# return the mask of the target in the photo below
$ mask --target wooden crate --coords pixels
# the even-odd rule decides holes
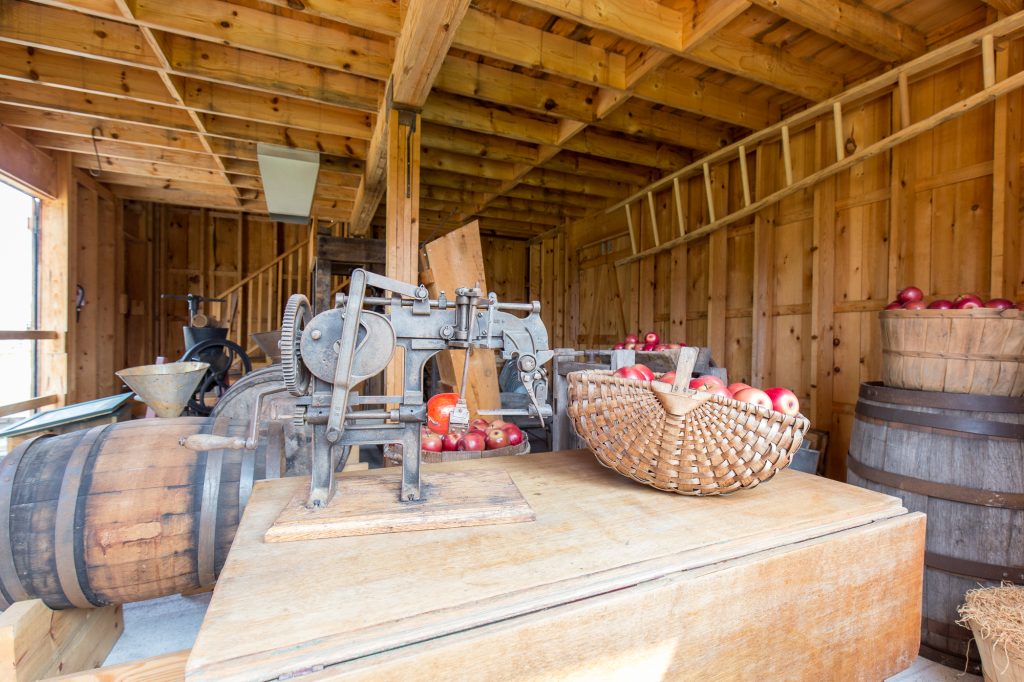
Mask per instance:
[[[258,483],[185,669],[189,681],[273,679],[301,672],[305,679],[479,680],[484,679],[782,679],[883,679],[909,666],[917,654],[924,533],[924,515],[906,513],[896,498],[787,470],[768,484],[734,496],[712,499],[685,498],[648,489],[599,466],[590,453],[577,451],[423,466],[425,482],[436,472],[507,470],[537,515],[535,522],[273,544],[263,542],[263,535],[303,482],[293,478]],[[358,476],[392,475],[383,469]]]

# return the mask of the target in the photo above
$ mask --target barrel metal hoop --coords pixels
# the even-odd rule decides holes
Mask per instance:
[[[910,350],[882,349],[884,354],[912,358],[994,362],[1018,363],[1022,360],[1019,355],[1011,354],[995,354],[973,353],[916,351]]]
[[[240,517],[249,500],[253,488],[255,476],[256,452],[252,450],[244,450],[241,456],[239,490],[239,503],[238,508]]]
[[[1017,510],[1024,510],[1024,494],[983,490],[921,479],[885,471],[865,465],[850,454],[847,458],[847,465],[849,470],[864,479],[899,490],[935,498],[981,506]]]
[[[1005,581],[1011,581],[1017,584],[1024,582],[1024,567],[1018,566],[1002,566],[959,558],[926,551],[925,556],[925,565],[936,570],[974,580],[998,582]]]
[[[75,545],[75,521],[79,504],[85,502],[80,500],[79,493],[84,470],[90,456],[95,454],[97,446],[102,442],[101,437],[111,424],[107,424],[93,428],[84,433],[69,458],[64,471],[59,493],[54,524],[55,555],[58,580],[64,594],[73,606],[81,608],[90,608],[104,604],[94,603],[86,596],[80,581],[80,563],[84,565],[84,555],[76,558]]]
[[[212,450],[206,452],[206,462],[200,511],[197,553],[197,570],[200,587],[209,587],[215,583],[215,554],[217,519],[219,510],[220,488],[224,456],[224,450]],[[213,423],[212,433],[216,435],[227,435],[230,424],[227,419],[220,418]]]
[[[922,622],[924,629],[933,634],[939,636],[966,642],[970,641],[973,637],[971,630],[957,625],[923,617]]]
[[[862,399],[899,405],[970,411],[1010,413],[1024,413],[1024,398],[1017,397],[994,396],[905,389],[884,386],[881,382],[863,382],[860,387],[859,395]]]
[[[926,413],[886,407],[858,401],[855,411],[856,415],[885,421],[957,433],[963,433],[997,438],[1014,439],[1024,439],[1024,424],[1018,424],[985,420],[938,413]]]
[[[11,543],[11,509],[14,481],[24,455],[39,441],[53,436],[53,434],[42,434],[20,444],[0,462],[0,590],[5,601],[15,602],[31,598],[19,577],[13,557],[14,553]]]

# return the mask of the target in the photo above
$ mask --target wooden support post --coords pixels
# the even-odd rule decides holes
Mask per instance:
[[[842,160],[845,155],[845,145],[842,108],[840,102],[836,101],[833,105],[834,133],[836,156],[836,160]]]
[[[817,428],[832,430],[833,405],[834,331],[836,196],[837,178],[831,177],[818,184],[814,190],[814,209],[812,253],[811,330],[811,398],[810,417]],[[827,126],[819,121],[815,127],[817,166],[823,167],[831,162]],[[846,449],[841,446],[830,448],[827,475],[838,480],[845,480]],[[859,367],[849,367],[847,371],[857,372]]]
[[[787,187],[793,184],[793,176],[790,141],[789,127],[784,125],[781,129],[781,134],[783,158],[786,184]]]
[[[726,361],[726,319],[728,275],[728,228],[714,232],[709,238],[709,268],[707,320],[707,344],[714,359],[719,363],[725,365]],[[728,212],[727,199],[727,168],[719,167],[721,179],[713,184],[709,180],[706,185],[713,206],[717,205],[724,212]]]
[[[57,406],[64,405],[70,390],[69,345],[72,341],[68,332],[74,318],[73,306],[75,282],[72,236],[70,228],[75,211],[76,196],[70,156],[67,152],[55,152],[55,174],[54,187],[55,199],[43,199],[41,206],[39,244],[39,328],[56,331],[59,338],[39,342],[39,366],[38,395],[58,395]]]
[[[900,122],[900,128],[906,128],[911,124],[910,109],[910,103],[908,77],[905,72],[901,72],[898,76],[898,85],[897,89],[899,102]]]
[[[684,209],[680,186],[679,178],[673,178],[673,196],[677,214],[679,237],[685,236],[686,230],[686,223],[684,215]]]
[[[654,199],[653,192],[649,192],[647,195],[651,224],[651,230],[655,246],[660,246],[660,238],[658,228],[655,203]]]
[[[386,248],[385,276],[409,283],[419,283],[418,257],[420,178],[420,152],[421,118],[419,112],[405,111],[393,108],[388,113],[386,214],[385,244]],[[389,395],[403,395],[404,391],[403,365],[405,356],[398,350],[387,370],[386,384]]]
[[[709,165],[704,162],[703,167],[704,184],[707,202],[709,223],[715,222],[716,216],[711,178]]]
[[[744,145],[740,145],[739,150],[739,161],[741,176],[743,194],[744,206],[749,206],[751,202],[751,195],[747,163],[747,153]],[[678,182],[678,178],[674,178],[674,181]]]
[[[0,615],[0,678],[14,682],[32,681],[57,675],[85,670],[100,666],[124,630],[121,605],[92,609],[80,609],[52,610],[39,599],[16,602]]]
[[[772,365],[774,353],[774,318],[773,314],[775,285],[774,278],[774,235],[777,206],[773,204],[754,215],[753,317],[752,322],[752,361],[751,382],[756,386],[768,386],[773,384]],[[769,194],[776,188],[779,150],[775,144],[762,144],[756,149],[755,172],[756,189],[759,197]]]
[[[1024,99],[1019,89],[997,99],[994,106],[994,142],[992,231],[990,293],[992,297],[1018,298],[1021,290],[1021,229],[1019,215],[1021,198],[1020,193],[1021,174],[1020,169],[1022,110]],[[1006,42],[1004,48],[996,56],[995,77],[1001,79],[1024,68],[1024,43],[1020,40]]]
[[[984,87],[988,88],[995,84],[996,80],[995,52],[994,47],[994,38],[992,34],[986,34],[982,39],[982,47],[983,79]]]
[[[632,206],[629,204],[625,204],[624,209],[626,214],[627,224],[631,246],[631,252],[635,255],[638,251],[637,237],[635,231],[632,213]]]

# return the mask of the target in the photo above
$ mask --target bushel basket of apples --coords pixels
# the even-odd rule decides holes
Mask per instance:
[[[682,351],[676,372],[655,376],[641,365],[612,371],[592,370],[573,372],[568,375],[568,413],[577,433],[584,439],[600,463],[632,479],[661,490],[696,496],[722,495],[758,485],[789,465],[810,424],[799,412],[799,404],[793,392],[780,388],[763,391],[740,383],[726,388],[712,375],[689,381],[696,358],[696,348]]]
[[[1024,303],[1015,303],[1007,299],[996,298],[986,301],[973,294],[962,294],[953,300],[939,299],[926,301],[922,290],[912,286],[899,291],[897,298],[880,313],[882,353],[882,378],[885,385],[903,389],[1014,397],[1024,397]]]

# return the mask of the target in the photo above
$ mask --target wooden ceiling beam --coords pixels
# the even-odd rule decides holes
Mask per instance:
[[[420,166],[426,168],[451,172],[491,179],[504,180],[511,179],[515,174],[514,166],[505,162],[458,154],[421,145]]]
[[[27,130],[47,132],[90,139],[94,130],[98,129],[97,138],[106,139],[175,150],[198,152],[205,151],[197,133],[101,119],[87,116],[51,111],[38,110],[0,104],[0,122]]]
[[[365,159],[368,144],[365,140],[328,134],[223,116],[208,114],[201,114],[201,118],[209,135],[254,142],[261,142],[317,151],[324,153]]]
[[[352,234],[365,235],[386,189],[388,125],[393,104],[418,110],[423,107],[431,91],[434,81],[467,13],[470,0],[410,0],[395,47],[395,57],[390,69],[389,86],[391,96],[382,101],[367,156],[367,166],[350,220]]]
[[[652,140],[662,141],[673,145],[690,148],[700,152],[710,152],[718,149],[731,142],[731,137],[725,129],[708,125],[689,117],[667,111],[657,110],[644,103],[628,101],[600,121],[597,126]]]
[[[397,35],[401,27],[400,4],[394,0],[263,0],[269,4],[285,8],[290,10],[324,18],[351,26],[393,37]]]
[[[685,151],[670,145],[653,142],[625,139],[595,128],[588,128],[562,144],[562,149],[628,163],[652,166],[661,170],[676,170],[692,162],[692,155]]]
[[[767,101],[748,97],[734,90],[720,86],[706,80],[658,69],[639,81],[633,89],[633,96],[654,103],[662,104],[677,109],[753,130],[760,129],[778,121],[780,117],[779,107]]]
[[[255,169],[255,172],[249,174],[258,175],[256,142],[248,140],[229,139],[211,135],[208,139],[215,155],[221,156],[228,169],[238,173],[239,163],[247,164],[244,168]],[[320,161],[322,173],[331,173],[361,178],[365,168],[365,162],[359,159],[321,152]],[[358,180],[351,181],[353,186],[358,185]]]
[[[484,106],[471,100],[459,98],[434,91],[423,108],[422,116],[425,121],[468,130],[489,135],[494,135],[532,144],[557,145],[561,136],[560,129],[557,124]]]
[[[73,10],[47,6],[18,0],[3,0],[0,15],[0,40],[13,43],[75,54],[82,54],[131,66],[145,65],[151,68],[159,68],[160,64],[138,27],[123,22],[93,17]]]
[[[626,88],[625,57],[615,53],[517,22],[488,14],[471,8],[456,35],[454,46],[467,51],[556,75],[582,83],[621,90]]]
[[[1024,0],[982,0],[986,5],[1003,14],[1007,15],[1015,13],[1024,9]]]
[[[669,49],[679,50],[684,19],[683,13],[653,0],[604,0],[599,3],[588,0],[516,0],[519,4],[538,9],[644,44],[655,45]]]
[[[494,192],[501,187],[501,182],[493,180],[429,169],[422,169],[421,174],[421,185],[427,185],[443,187],[467,192],[480,193]]]
[[[428,122],[424,124],[421,136],[421,145],[466,155],[516,163],[536,163],[538,158],[538,150],[536,145],[480,133],[460,128],[452,127],[436,123]]]
[[[535,168],[521,178],[520,183],[533,186],[612,198],[627,196],[638,187],[628,183],[574,175],[540,168]]]
[[[106,170],[116,173],[145,176],[169,180],[179,180],[222,187],[231,187],[225,175],[218,169],[202,169],[185,167],[180,165],[105,156],[100,152],[100,171],[101,175],[98,179],[102,182],[102,172]],[[75,167],[96,171],[97,161],[94,154],[77,153],[72,156],[72,162]]]
[[[664,174],[650,167],[622,162],[611,162],[572,152],[562,151],[543,164],[543,168],[556,171],[591,177],[623,181],[642,186],[650,183],[660,178]]]
[[[541,187],[520,184],[504,193],[500,198],[521,199],[531,201],[540,201],[558,203],[570,207],[582,208],[589,212],[606,200],[601,197]]]
[[[160,39],[172,72],[179,75],[196,77],[206,80],[335,105],[374,114],[384,93],[384,84],[380,81],[298,61],[293,58],[283,58],[180,35],[161,32]]]
[[[166,189],[142,187],[131,185],[112,184],[107,186],[115,195],[123,199],[188,206],[211,208],[226,210],[238,210],[239,206],[230,190],[226,188],[225,192],[210,192],[204,193],[193,190],[182,190],[172,187]]]
[[[133,174],[104,170],[97,179],[101,183],[108,186],[128,186],[149,189],[175,190],[183,192],[194,192],[207,195],[219,195],[229,198],[234,196],[232,189],[225,185],[219,186],[206,183]]]
[[[15,81],[0,79],[0,102],[39,109],[89,116],[111,120],[196,132],[196,127],[186,111],[172,107],[143,103],[116,97],[56,88],[41,87]]]
[[[217,165],[212,157],[205,153],[164,148],[107,139],[98,139],[96,146],[102,156],[120,159],[172,164],[184,167],[209,170],[217,170]],[[51,132],[29,130],[24,137],[39,148],[65,151],[83,154],[94,154],[93,141],[87,137],[68,135]]]
[[[754,3],[766,10],[807,28],[821,35],[885,62],[903,62],[923,54],[927,49],[925,36],[911,26],[897,21],[864,3],[854,3],[843,0],[753,0]]]
[[[195,111],[296,128],[338,136],[370,139],[374,121],[373,115],[339,107],[283,97],[210,82],[175,77],[176,82],[186,107]]]
[[[285,17],[221,0],[176,0],[172,4],[161,0],[131,0],[130,6],[136,21],[146,27],[294,60],[380,80],[385,79],[389,73],[392,56],[389,43],[361,37],[335,26],[324,26]]]
[[[435,88],[449,93],[519,108],[546,115],[569,118],[582,121],[594,121],[597,117],[595,100],[598,88],[585,86],[568,86],[463,58],[450,56],[445,62],[435,83]]]

